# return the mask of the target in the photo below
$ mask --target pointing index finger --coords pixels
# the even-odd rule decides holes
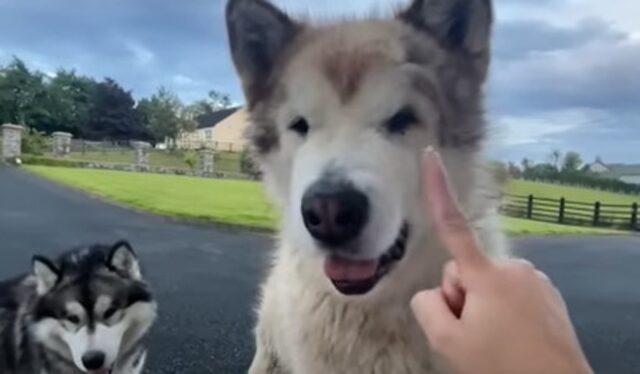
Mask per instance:
[[[434,150],[428,149],[424,154],[422,167],[423,189],[423,203],[441,241],[462,271],[485,266],[489,263],[488,258],[484,255],[474,234],[468,226],[464,215],[461,211],[450,187],[447,175],[440,157]]]

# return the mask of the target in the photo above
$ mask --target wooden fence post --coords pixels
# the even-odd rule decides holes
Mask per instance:
[[[559,210],[558,221],[559,223],[563,223],[564,219],[565,207],[565,199],[563,196],[560,200]]]
[[[632,204],[631,223],[631,228],[635,230],[636,229],[638,229],[638,203],[634,203]]]
[[[594,205],[593,222],[593,226],[597,226],[599,224],[600,216],[600,205],[601,205],[599,201],[596,201]]]
[[[529,195],[528,199],[527,208],[527,218],[530,219],[532,218],[533,208],[534,197],[533,195]]]

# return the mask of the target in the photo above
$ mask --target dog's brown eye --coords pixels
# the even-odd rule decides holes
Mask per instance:
[[[400,135],[405,134],[408,129],[419,122],[414,112],[411,108],[404,108],[398,112],[385,123],[385,127],[388,132],[392,134],[398,134]]]
[[[72,315],[67,315],[66,320],[67,318],[67,321],[73,324],[79,324],[80,322],[80,320],[78,316]]]
[[[297,133],[301,136],[306,136],[309,130],[309,125],[305,118],[300,117],[292,123],[289,127],[289,129]]]
[[[110,319],[116,312],[117,311],[116,308],[112,307],[108,309],[104,312],[103,318],[106,320]]]

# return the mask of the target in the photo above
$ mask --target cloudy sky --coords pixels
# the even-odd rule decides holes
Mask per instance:
[[[580,151],[588,161],[599,155],[609,162],[640,162],[640,0],[496,0],[497,23],[495,30],[493,71],[489,87],[489,113],[492,126],[490,152],[493,157],[515,160],[527,157],[542,161],[554,149]],[[170,87],[186,102],[202,97],[210,88],[230,93],[235,101],[242,102],[238,83],[228,56],[223,20],[224,0],[0,0],[0,64],[8,62],[16,54],[32,67],[52,74],[58,67],[73,68],[81,73],[99,78],[112,76],[139,97],[148,95],[162,85]],[[386,11],[403,0],[276,0],[293,12],[325,16],[365,14],[373,9]]]

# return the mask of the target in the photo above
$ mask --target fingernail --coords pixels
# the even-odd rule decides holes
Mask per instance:
[[[438,158],[438,152],[431,146],[429,146],[424,150],[423,155],[423,160],[427,162],[432,162]]]
[[[410,306],[412,310],[415,314],[418,314],[423,309],[423,305],[420,301],[421,295],[423,291],[416,293],[412,298],[410,302]]]
[[[437,150],[431,146],[428,146],[424,151],[423,156],[426,161],[430,163],[439,162],[440,158],[440,156]],[[429,165],[432,166],[432,165],[433,164]]]

